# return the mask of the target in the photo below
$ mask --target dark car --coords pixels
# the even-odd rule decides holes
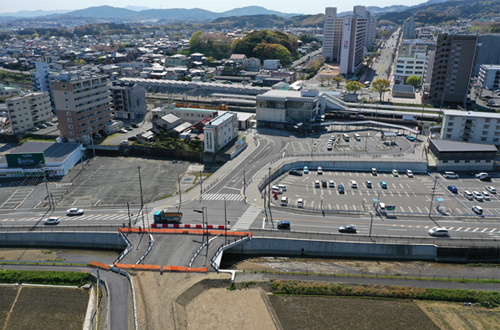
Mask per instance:
[[[139,139],[135,136],[132,136],[128,138],[128,141],[136,141]]]
[[[347,225],[345,226],[340,226],[338,230],[339,230],[340,233],[356,233],[357,231],[355,226],[353,225]]]
[[[485,181],[490,182],[492,181],[492,178],[491,177],[487,175],[488,176],[482,176],[479,178],[481,181]]]
[[[303,175],[302,172],[301,172],[297,170],[293,170],[289,171],[289,174],[292,175],[297,176],[301,176]]]
[[[326,180],[322,180],[322,187],[325,188],[327,187],[327,181]]]
[[[277,224],[277,228],[280,229],[288,229],[289,231],[290,227],[290,222],[288,221],[282,221]]]
[[[458,194],[458,190],[456,186],[448,186],[447,189],[451,192],[456,194],[457,192]]]
[[[345,193],[344,186],[342,185],[338,185],[338,189],[339,193],[344,194]]]
[[[140,127],[136,124],[132,124],[130,125],[134,128],[137,128]]]

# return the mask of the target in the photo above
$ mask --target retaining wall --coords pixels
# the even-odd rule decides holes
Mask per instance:
[[[0,246],[12,246],[35,247],[54,247],[77,248],[84,248],[122,250],[127,247],[126,242],[122,239],[118,233],[96,233],[76,232],[72,233],[62,232],[42,232],[32,233],[29,232],[25,233],[0,233]]]
[[[337,242],[293,239],[267,238],[254,238],[250,240],[224,251],[230,254],[259,255],[266,256],[291,256],[349,258],[353,258],[399,260],[424,260],[444,262],[500,262],[500,247],[485,247],[459,248],[440,247],[433,245],[416,245],[369,243]]]

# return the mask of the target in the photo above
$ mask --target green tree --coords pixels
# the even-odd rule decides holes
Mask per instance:
[[[372,84],[372,90],[379,93],[380,97],[380,101],[382,102],[383,94],[384,93],[391,90],[390,89],[389,90],[390,84],[389,80],[385,79],[376,79]]]
[[[338,75],[337,76],[333,78],[333,82],[334,80],[337,84],[337,88],[341,87],[340,86],[340,82],[344,81],[343,80],[342,76]]]
[[[351,82],[347,83],[345,87],[348,92],[352,94],[354,94],[359,90],[360,90],[365,87],[364,86],[363,84],[357,81],[349,81]]]
[[[414,87],[420,86],[421,82],[421,77],[412,75],[413,76],[409,76],[406,80],[406,83]]]
[[[194,33],[193,33],[190,39],[189,44],[191,51],[194,52],[198,51],[198,49],[201,43],[201,37],[203,34],[203,32],[202,31],[198,31]]]

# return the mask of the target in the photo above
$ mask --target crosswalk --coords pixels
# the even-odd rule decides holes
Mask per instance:
[[[252,224],[258,216],[261,213],[262,209],[251,204],[241,217],[239,217],[237,222],[230,228],[233,230],[248,230]]]
[[[479,227],[455,226],[453,227],[445,227],[450,231],[461,231],[465,232],[486,233],[492,235],[497,235],[492,237],[499,237],[498,234],[500,234],[500,228],[487,228]],[[410,225],[393,225],[393,227],[411,228],[415,228],[430,229],[435,227],[437,226],[430,226]]]
[[[243,201],[244,197],[242,195],[238,194],[204,194],[203,196],[198,199],[205,200],[212,200],[217,201],[215,200],[224,201],[222,200],[231,201]]]

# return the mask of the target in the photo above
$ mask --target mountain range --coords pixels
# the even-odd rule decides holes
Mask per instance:
[[[289,18],[302,15],[295,13],[285,13],[271,10],[258,6],[249,6],[237,8],[219,13],[197,8],[189,9],[174,8],[170,9],[152,9],[147,7],[129,6],[122,8],[103,5],[105,6],[90,7],[83,9],[72,11],[66,10],[46,11],[42,10],[30,11],[25,10],[12,13],[0,13],[0,17],[8,17],[12,19],[42,17],[46,16],[55,17],[59,15],[78,17],[107,18],[116,20],[129,21],[157,20],[172,21],[205,22],[224,17],[240,16],[263,15],[274,15]],[[408,10],[417,7],[435,3],[444,2],[448,0],[430,0],[416,6],[397,5],[384,7],[370,6],[366,8],[374,14],[380,14]],[[344,12],[338,14],[342,17],[353,12]]]

